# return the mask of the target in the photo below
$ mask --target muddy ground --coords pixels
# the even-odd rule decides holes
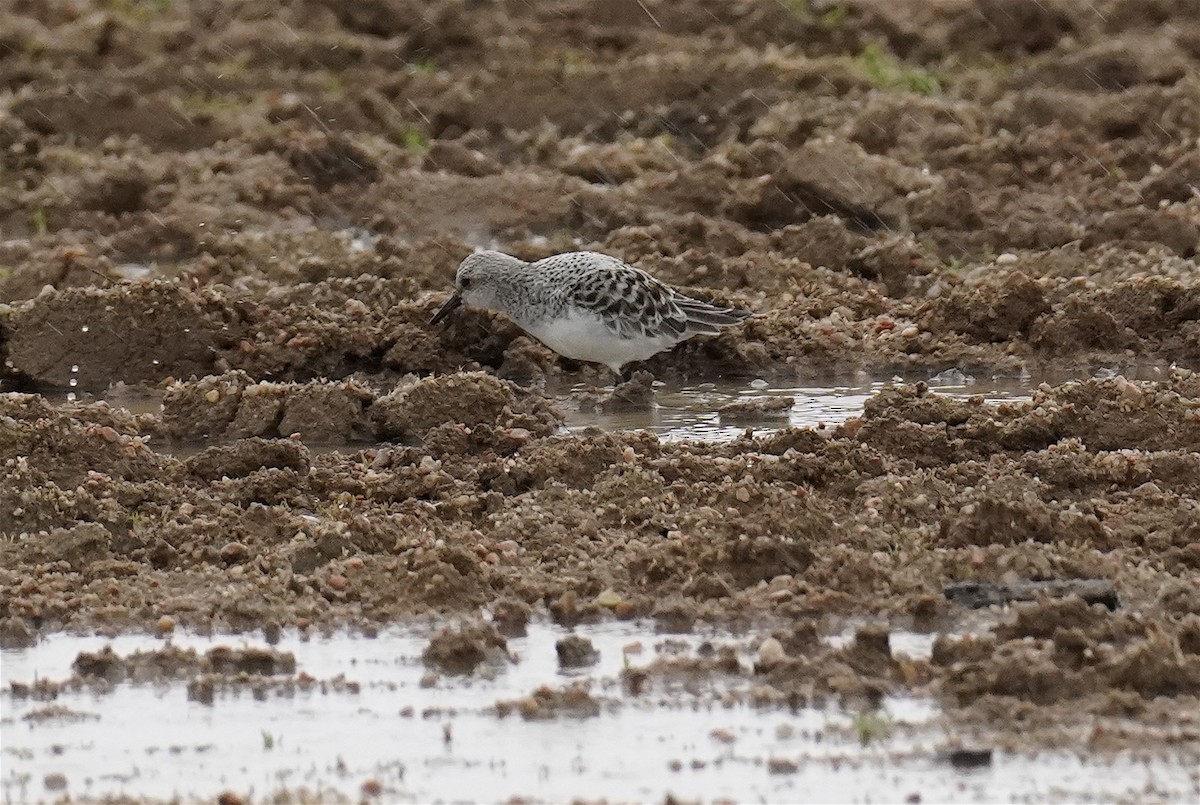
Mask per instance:
[[[1194,0],[982,0],[441,2],[2,0],[0,17],[0,384],[0,639],[15,647],[53,630],[271,630],[385,624],[432,612],[451,618],[491,612],[502,626],[540,615],[564,622],[650,616],[665,630],[686,630],[698,620],[774,631],[783,653],[756,670],[699,665],[695,673],[758,673],[780,696],[932,691],[958,720],[1010,727],[1014,743],[1120,748],[1146,736],[1064,730],[1100,713],[1167,728],[1176,743],[1200,742],[1200,383],[1187,369],[1200,365],[1200,8]],[[608,382],[608,371],[559,359],[501,318],[468,310],[440,329],[427,326],[462,257],[483,245],[531,258],[582,247],[619,255],[704,298],[753,307],[765,316],[651,359],[643,368],[671,382],[718,376],[812,382],[850,372],[1070,372],[1104,378],[1035,389],[1028,405],[949,400],[912,385],[876,395],[861,418],[828,430],[782,430],[717,445],[663,443],[643,432],[560,434],[561,406],[544,389]],[[975,638],[958,638],[968,612],[943,594],[950,583],[1090,579],[1112,582],[1116,608],[1046,595],[995,615]],[[897,663],[876,631],[836,654],[812,655],[813,638],[850,622],[943,633],[929,662]],[[1151,366],[1149,381],[1110,375],[1131,365]]]

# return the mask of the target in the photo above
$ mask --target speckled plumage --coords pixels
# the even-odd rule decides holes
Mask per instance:
[[[501,311],[531,335],[566,357],[605,364],[618,374],[626,363],[645,359],[698,334],[714,334],[753,315],[750,311],[717,307],[677,292],[642,270],[613,257],[595,252],[569,252],[529,263],[493,250],[472,254],[461,263],[456,274],[456,291],[433,317],[435,324],[461,303]]]

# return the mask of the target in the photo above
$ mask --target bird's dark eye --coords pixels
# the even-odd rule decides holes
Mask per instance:
[[[464,278],[461,283],[461,287],[464,289],[469,289],[471,285],[471,278]]]

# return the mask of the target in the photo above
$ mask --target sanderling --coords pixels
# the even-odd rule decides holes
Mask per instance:
[[[462,303],[499,311],[554,351],[565,357],[608,365],[619,377],[625,364],[646,359],[697,334],[714,334],[753,315],[752,311],[714,306],[680,293],[645,272],[614,257],[594,252],[568,252],[530,263],[496,251],[483,251],[467,257],[457,269],[455,291],[433,316],[431,325],[439,322]]]

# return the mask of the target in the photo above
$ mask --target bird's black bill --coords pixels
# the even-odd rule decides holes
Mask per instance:
[[[430,325],[436,325],[462,304],[462,298],[456,290],[437,311],[430,321]]]

